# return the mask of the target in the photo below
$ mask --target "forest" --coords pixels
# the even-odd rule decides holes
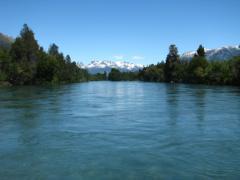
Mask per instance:
[[[234,57],[231,59],[225,61],[221,61],[217,60],[210,61],[206,60],[204,48],[201,44],[198,48],[197,52],[191,60],[181,60],[176,45],[170,45],[168,54],[166,60],[156,64],[156,65],[152,64],[144,68],[137,73],[122,73],[118,71],[113,69],[109,74],[109,80],[115,80],[113,81],[124,80],[137,80],[149,82],[156,82],[179,83],[205,84],[212,85],[240,85],[240,57]]]
[[[32,30],[25,23],[22,30],[21,30],[20,34],[15,40],[9,47],[4,46],[0,46],[0,84],[19,85],[49,84],[64,83],[69,83],[87,81],[88,79],[88,73],[86,70],[82,69],[77,66],[76,62],[72,61],[69,55],[64,56],[64,54],[59,51],[59,47],[54,43],[50,45],[48,51],[46,51],[40,46],[35,38]]]
[[[221,61],[217,60],[209,61],[206,59],[205,54],[204,47],[201,45],[198,47],[197,52],[191,60],[181,60],[178,54],[178,50],[176,45],[170,45],[168,54],[165,62],[158,63],[157,65],[151,65],[142,69],[139,73],[139,80],[143,81],[158,82],[184,83],[202,84],[223,85],[240,85],[240,57],[234,57],[231,59],[225,61]]]

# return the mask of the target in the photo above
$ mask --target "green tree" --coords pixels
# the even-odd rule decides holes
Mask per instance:
[[[179,80],[179,69],[180,59],[178,54],[178,50],[176,46],[176,45],[172,44],[174,45],[170,45],[169,50],[169,52],[166,59],[166,62],[164,70],[165,80],[168,82],[178,82]]]
[[[162,63],[158,63],[157,65],[152,65],[154,64],[147,66],[149,67],[144,67],[143,69],[139,71],[139,79],[144,81],[157,82],[163,82],[165,80],[164,77],[164,66],[165,66],[164,62],[160,62]]]
[[[205,50],[203,46],[201,45],[200,45],[197,50],[197,55],[200,57],[205,57]]]
[[[214,61],[210,62],[206,70],[207,72],[207,82],[205,83],[212,84],[230,84],[232,80],[232,76],[231,69],[229,61]]]
[[[12,59],[15,62],[20,62],[25,61],[30,62],[34,62],[38,60],[38,56],[37,55],[39,50],[39,46],[36,39],[35,39],[33,31],[25,24],[24,23],[23,28],[20,33],[20,36],[16,38],[15,42],[12,45],[10,52]]]
[[[16,38],[15,42],[12,44],[10,52],[12,63],[10,67],[9,74],[9,81],[14,84],[32,84],[34,80],[36,73],[36,69],[37,61],[39,60],[38,56],[39,50],[39,46],[34,36],[34,34],[32,30],[25,24],[24,24],[23,28],[20,33],[20,36]]]
[[[238,57],[237,57],[234,58],[230,61],[232,73],[232,79],[233,77],[232,81],[232,84],[236,85],[240,85],[240,56]]]
[[[8,73],[10,62],[10,58],[8,49],[3,47],[0,47],[0,81],[6,81],[7,79]]]
[[[59,67],[58,68],[58,64],[57,59],[51,56],[47,56],[49,55],[44,52],[42,52],[41,57],[41,61],[38,62],[37,67],[37,74],[36,79],[37,77],[37,83],[42,83],[53,82],[55,81],[56,83],[57,76],[56,78],[57,71]]]
[[[65,60],[67,64],[71,64],[71,59],[70,55],[66,55],[66,56]]]
[[[204,83],[207,73],[206,74],[206,69],[208,65],[208,64],[207,60],[203,57],[197,56],[198,57],[194,57],[190,62],[187,70],[188,76],[187,74],[187,79],[185,79],[185,82],[196,83]]]
[[[48,54],[54,56],[58,56],[59,54],[59,48],[56,44],[52,43],[54,44],[51,44],[48,50]]]
[[[88,73],[84,70],[80,69],[75,62],[72,62],[70,56],[68,55],[64,57],[63,53],[59,52],[59,47],[55,44],[51,44],[48,50],[48,53],[45,52],[43,48],[39,46],[36,40],[35,40],[33,31],[26,25],[24,25],[19,37],[15,41],[12,45],[10,52],[11,62],[9,66],[8,80],[13,84],[29,84],[44,83],[48,82],[53,83],[62,83],[84,81],[88,79]]]
[[[112,68],[110,73],[109,74],[108,79],[111,81],[121,81],[122,80],[121,77],[121,73],[118,69]]]

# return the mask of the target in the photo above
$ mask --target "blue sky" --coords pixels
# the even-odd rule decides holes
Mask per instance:
[[[46,49],[52,42],[56,43],[64,54],[70,54],[75,61],[87,63],[94,59],[101,60],[123,60],[136,63],[149,64],[164,60],[168,52],[169,45],[173,43],[177,45],[180,53],[191,50],[195,50],[199,44],[203,44],[206,48],[213,48],[228,45],[238,45],[240,42],[240,0],[136,0],[33,0],[0,0],[0,7],[1,26],[0,32],[16,37],[25,22],[32,28],[39,43]]]

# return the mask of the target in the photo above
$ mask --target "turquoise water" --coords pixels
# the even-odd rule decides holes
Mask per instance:
[[[53,87],[13,87],[0,89],[0,179],[143,179],[240,179],[240,89],[236,87],[204,86],[200,85],[176,85],[156,83],[126,82],[91,82]]]

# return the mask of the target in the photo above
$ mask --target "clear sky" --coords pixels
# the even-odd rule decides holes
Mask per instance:
[[[180,53],[196,49],[199,44],[203,44],[206,48],[214,48],[229,45],[236,45],[240,44],[240,0],[0,0],[0,15],[1,19],[0,32],[15,37],[17,36],[24,23],[26,23],[32,28],[39,43],[46,49],[52,42],[56,43],[64,54],[70,54],[73,59],[78,62],[88,63],[92,60],[123,60],[136,63],[148,64],[157,62],[165,59],[170,44],[173,43],[177,45]]]

